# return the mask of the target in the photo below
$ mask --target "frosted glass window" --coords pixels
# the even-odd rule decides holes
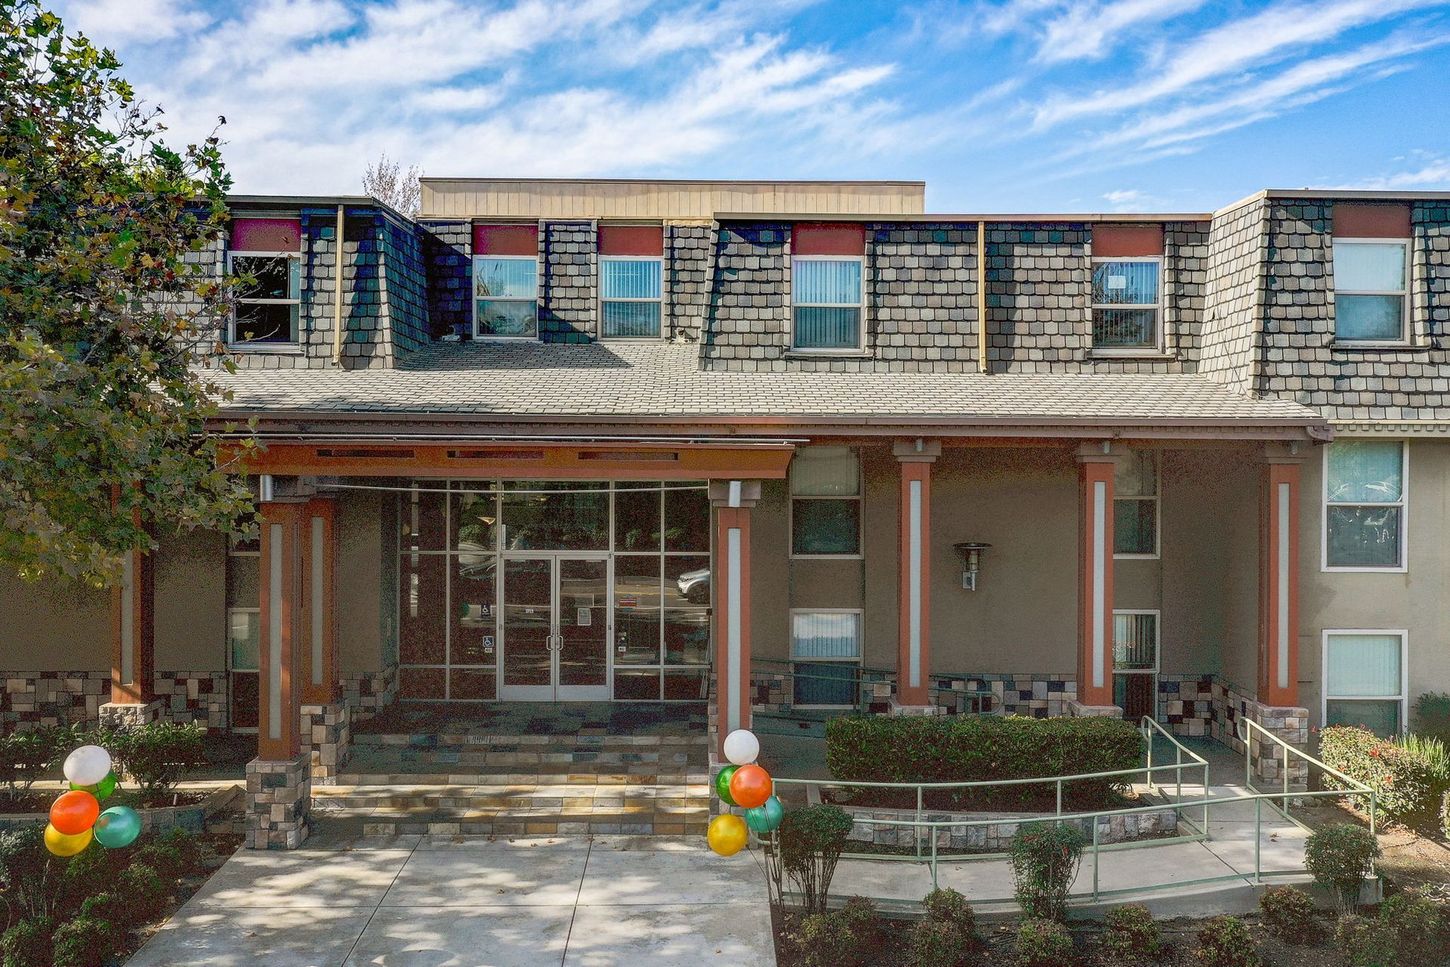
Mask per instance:
[[[862,508],[859,460],[855,451],[848,447],[807,447],[797,452],[791,463],[791,490],[792,554],[798,556],[854,556],[859,553]]]
[[[1154,556],[1158,554],[1158,515],[1159,507],[1157,457],[1156,451],[1134,449],[1127,452],[1115,467],[1114,534],[1114,553],[1118,556]]]
[[[1325,557],[1328,567],[1376,568],[1398,568],[1403,564],[1403,524],[1406,495],[1404,442],[1397,441],[1362,440],[1341,440],[1329,445],[1326,455]]]
[[[1404,700],[1403,681],[1404,642],[1401,635],[1394,633],[1351,633],[1327,635],[1325,665],[1326,724],[1358,724],[1384,734],[1399,733]]]
[[[1408,243],[1403,241],[1346,242],[1336,241],[1333,245],[1334,296],[1336,339],[1348,341],[1400,341],[1406,338],[1405,329]]]
[[[806,706],[852,706],[857,703],[861,644],[861,614],[857,612],[794,612],[792,616],[791,653],[794,703]]]
[[[860,258],[796,258],[792,264],[793,325],[793,347],[799,349],[860,349],[862,344],[862,285],[863,263]]]
[[[657,338],[661,335],[662,259],[603,257],[600,261],[600,288],[602,332],[605,337],[626,338]]]
[[[1153,349],[1159,345],[1160,311],[1161,260],[1156,258],[1127,260],[1095,260],[1093,264],[1092,291],[1093,344],[1098,349]]]
[[[860,480],[859,463],[855,452],[850,447],[821,446],[803,448],[796,453],[790,466],[791,490],[793,497],[853,497],[860,494]]]

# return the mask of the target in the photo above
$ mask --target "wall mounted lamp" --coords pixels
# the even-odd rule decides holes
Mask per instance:
[[[979,571],[982,552],[992,546],[988,543],[976,542],[960,542],[953,545],[962,560],[962,588],[971,591],[976,590],[977,578]]]

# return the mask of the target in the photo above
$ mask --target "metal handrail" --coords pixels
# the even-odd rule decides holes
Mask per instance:
[[[853,707],[863,712],[870,704],[867,690],[873,686],[894,681],[896,674],[894,669],[866,667],[847,662],[840,663],[852,668],[856,673],[853,679],[845,679],[824,675],[797,672],[794,666],[799,662],[810,663],[812,659],[770,659],[752,658],[752,668],[784,669],[779,673],[784,680],[804,679],[830,682],[839,685],[849,681],[855,692],[855,700],[852,706],[820,706],[825,709]],[[996,700],[996,694],[990,689],[959,689],[931,686],[929,692],[938,694],[945,693],[960,695],[972,700]],[[807,710],[815,706],[797,706]],[[831,663],[827,659],[821,663]]]
[[[1209,764],[1207,760],[1184,745],[1151,716],[1144,715],[1139,723],[1146,743],[1147,769],[1146,783],[1152,792],[1157,787],[1153,780],[1153,761],[1154,731],[1170,742],[1175,750],[1175,765],[1182,766],[1185,753],[1193,760],[1192,766],[1202,767],[1202,788],[1206,796],[1209,786]],[[1176,774],[1175,800],[1182,801],[1182,772],[1180,767]],[[1209,806],[1204,804],[1200,832],[1206,835],[1209,824]]]
[[[1279,811],[1290,821],[1303,826],[1290,815],[1288,801],[1291,797],[1305,797],[1304,793],[1291,792],[1289,762],[1292,755],[1306,762],[1306,781],[1309,767],[1315,767],[1345,784],[1348,790],[1326,790],[1335,795],[1348,791],[1369,796],[1369,830],[1372,836],[1377,833],[1377,789],[1328,765],[1321,760],[1288,743],[1252,719],[1240,718],[1236,724],[1236,736],[1245,746],[1245,786],[1252,790],[1257,789],[1252,778],[1253,750],[1250,735],[1257,733],[1282,748],[1282,763],[1281,768],[1282,790],[1271,797],[1282,801]]]

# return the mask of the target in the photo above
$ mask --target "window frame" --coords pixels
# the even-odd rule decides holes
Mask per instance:
[[[1329,459],[1332,442],[1324,447],[1321,465],[1321,572],[1360,573],[1407,573],[1408,567],[1409,467],[1409,441],[1397,438],[1386,442],[1396,442],[1401,448],[1401,494],[1398,502],[1331,502],[1329,498]],[[1399,507],[1398,562],[1394,567],[1331,565],[1328,559],[1329,510],[1331,506],[1362,507]],[[1348,440],[1374,439],[1371,437],[1347,437]]]
[[[476,341],[499,341],[503,342],[540,341],[540,283],[541,261],[538,256],[475,254],[471,256],[470,295],[472,322],[472,339]],[[534,281],[535,291],[533,299],[497,297],[480,297],[477,292],[477,266],[480,259],[527,261],[534,263]],[[514,335],[480,334],[478,308],[481,301],[520,303],[532,302],[534,309],[534,325],[532,334]]]
[[[786,479],[788,560],[859,560],[864,558],[865,502],[865,490],[864,469],[860,452],[856,447],[846,446],[855,458],[857,477],[857,494],[853,496],[810,495],[796,496],[793,491],[793,481],[788,469]],[[857,552],[845,554],[819,554],[797,553],[795,549],[794,534],[795,505],[797,500],[814,501],[854,501],[858,503],[856,542]],[[808,609],[815,611],[830,609]]]
[[[798,663],[817,664],[854,664],[858,671],[864,667],[865,635],[864,608],[821,608],[803,607],[788,609],[787,620],[787,641],[788,645],[787,660],[790,666],[792,679],[791,698],[793,708],[808,709],[856,709],[858,702],[847,705],[837,704],[795,704],[795,668]],[[794,654],[794,621],[797,614],[854,614],[857,619],[857,656],[853,658],[813,658],[797,659]],[[859,699],[859,678],[857,695]]]
[[[788,352],[793,355],[842,356],[857,356],[866,354],[866,260],[864,250],[859,256],[833,255],[791,255],[791,266],[790,336]],[[859,267],[857,299],[855,303],[835,303],[801,302],[796,299],[795,270],[796,262],[855,262]],[[804,347],[799,345],[796,312],[797,308],[855,308],[858,318],[856,347]]]
[[[1327,722],[1327,707],[1330,701],[1352,702],[1357,701],[1397,701],[1399,705],[1399,734],[1404,735],[1408,730],[1409,656],[1408,629],[1376,629],[1334,628],[1323,630],[1321,638],[1321,655],[1320,724],[1322,728]],[[1329,660],[1329,643],[1332,636],[1371,635],[1398,637],[1400,644],[1400,694],[1393,696],[1366,696],[1336,697],[1329,694],[1328,682]]]
[[[1090,299],[1089,312],[1091,353],[1098,356],[1134,356],[1148,354],[1160,354],[1164,352],[1164,300],[1165,290],[1164,267],[1165,259],[1163,255],[1148,256],[1092,257],[1088,282]],[[1092,275],[1099,264],[1124,263],[1153,263],[1157,265],[1157,301],[1153,303],[1100,303],[1091,301]],[[1153,340],[1151,344],[1127,346],[1111,346],[1099,345],[1096,338],[1097,324],[1097,314],[1099,310],[1130,310],[1135,309],[1151,309],[1154,313]]]
[[[1354,236],[1336,237],[1331,238],[1331,270],[1337,257],[1334,251],[1337,246],[1347,243],[1357,245],[1394,245],[1402,248],[1404,271],[1401,290],[1351,290],[1341,289],[1338,283],[1338,273],[1334,273],[1334,344],[1352,347],[1398,347],[1410,344],[1412,331],[1411,320],[1412,305],[1410,301],[1413,247],[1411,238],[1360,237]],[[1353,296],[1361,295],[1376,296],[1401,296],[1401,319],[1400,334],[1397,338],[1383,339],[1359,339],[1342,337],[1339,333],[1338,316],[1338,298],[1341,294]]]
[[[666,339],[664,312],[665,300],[665,261],[663,256],[617,255],[599,254],[598,276],[599,280],[596,304],[599,337],[601,341],[606,340],[619,342],[654,343]],[[630,298],[605,298],[603,292],[603,267],[606,262],[629,262],[652,261],[660,264],[660,295],[652,299]],[[652,336],[620,336],[606,335],[604,327],[604,308],[607,303],[653,303],[659,306],[658,333]]]
[[[293,275],[291,262],[297,262],[297,297],[280,299],[238,297],[228,317],[225,343],[228,351],[245,352],[296,352],[301,350],[303,343],[301,252],[269,250],[235,250],[228,248],[226,255],[226,273],[228,278],[236,278],[235,258],[283,258],[288,260],[288,275],[289,281]],[[236,337],[237,308],[243,305],[285,305],[297,307],[296,332],[294,338],[284,341],[253,342],[238,341]]]
[[[1115,504],[1119,501],[1151,501],[1155,504],[1153,544],[1152,553],[1120,553],[1114,550],[1113,555],[1114,560],[1160,560],[1161,556],[1162,492],[1163,487],[1160,455],[1162,451],[1152,448],[1142,448],[1138,451],[1150,455],[1153,461],[1155,492],[1150,496],[1119,496],[1115,490],[1113,500]],[[1114,518],[1114,546],[1116,546],[1116,531],[1118,518],[1115,509]]]

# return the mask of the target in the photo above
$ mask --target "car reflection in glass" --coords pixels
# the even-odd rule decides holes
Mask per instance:
[[[688,602],[698,604],[708,604],[710,596],[710,569],[701,569],[681,574],[676,581],[678,589]]]

